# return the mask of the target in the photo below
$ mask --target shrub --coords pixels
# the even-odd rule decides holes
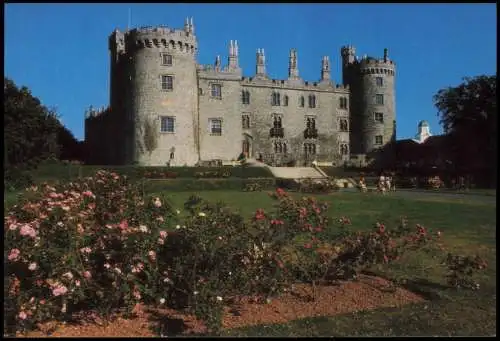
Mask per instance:
[[[163,198],[144,200],[137,189],[115,173],[98,172],[96,177],[58,186],[32,187],[22,202],[10,208],[5,220],[4,238],[5,242],[4,257],[8,260],[5,270],[5,276],[8,280],[9,289],[6,298],[6,326],[16,326],[20,329],[33,327],[36,323],[53,318],[63,318],[82,307],[98,309],[105,316],[115,309],[123,307],[131,308],[139,301],[151,303],[157,301],[157,286],[161,285],[159,269],[164,268],[161,259],[156,256],[161,253],[166,235],[164,231],[177,217]]]
[[[262,186],[258,183],[246,183],[243,189],[243,191],[251,192],[258,191],[262,191]]]
[[[180,222],[178,214],[163,197],[144,197],[139,187],[115,173],[100,171],[94,177],[56,186],[31,187],[21,202],[9,209],[4,222],[5,292],[5,310],[4,327],[14,327],[22,331],[48,319],[62,319],[81,308],[97,309],[104,317],[124,307],[129,313],[137,303],[156,305],[167,304],[172,307],[185,309],[204,321],[214,334],[220,331],[224,304],[246,295],[262,300],[279,295],[297,281],[311,282],[314,289],[319,282],[352,279],[369,266],[397,261],[404,252],[413,250],[434,251],[439,235],[419,225],[411,228],[404,218],[394,230],[376,222],[372,231],[356,232],[350,230],[350,220],[344,216],[332,221],[328,216],[328,205],[310,197],[296,199],[280,188],[269,194],[276,200],[274,210],[259,209],[248,222],[221,203],[208,203],[198,196],[191,196],[183,207],[191,215]],[[463,285],[462,277],[469,276],[471,269],[479,269],[486,265],[477,259],[449,256],[447,263],[450,270],[449,278],[451,283]],[[332,235],[331,229],[336,226],[338,232]],[[174,226],[175,232],[166,232]],[[317,298],[315,289],[312,299]]]

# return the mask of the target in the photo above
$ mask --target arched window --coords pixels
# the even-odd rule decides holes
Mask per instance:
[[[347,98],[345,97],[340,97],[339,100],[339,108],[342,109],[347,109]]]
[[[286,154],[287,154],[287,147],[286,143],[283,143],[283,153]]]
[[[340,147],[340,151],[341,155],[348,155],[349,151],[348,149],[348,145],[346,144],[341,144]]]
[[[250,95],[249,91],[243,90],[242,93],[242,103],[245,104],[249,104],[250,102]]]
[[[341,119],[340,122],[340,131],[345,132],[349,131],[348,130],[348,124],[347,120],[343,119]]]
[[[280,94],[276,92],[274,92],[273,91],[272,96],[271,102],[272,106],[280,106]]]
[[[284,97],[284,106],[288,106],[289,98],[286,94]]]
[[[309,107],[311,108],[315,108],[316,106],[316,99],[315,95],[309,95]]]
[[[300,96],[299,101],[299,105],[300,107],[304,107],[305,105],[305,101],[304,96]]]

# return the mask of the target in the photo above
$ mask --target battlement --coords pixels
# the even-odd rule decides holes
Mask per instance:
[[[87,120],[91,119],[96,118],[108,112],[109,112],[109,107],[107,107],[103,106],[99,108],[95,108],[92,106],[91,106],[86,110],[85,111],[85,119]]]

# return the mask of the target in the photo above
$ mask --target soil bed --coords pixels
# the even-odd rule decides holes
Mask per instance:
[[[399,287],[393,286],[391,282],[379,277],[360,275],[358,281],[343,282],[338,285],[320,286],[316,287],[316,300],[312,301],[312,286],[307,284],[298,284],[289,292],[267,303],[254,303],[249,297],[243,297],[235,304],[226,307],[222,326],[226,329],[236,328],[259,324],[284,323],[292,320],[315,316],[329,316],[384,307],[398,307],[411,303],[424,301],[423,297]],[[162,325],[163,334],[167,335],[178,334],[194,334],[205,333],[206,329],[203,323],[192,316],[170,309],[154,309],[140,308],[137,312],[137,317],[130,319],[117,318],[106,325],[95,321],[78,324],[60,324],[48,323],[41,326],[41,330],[28,333],[27,337],[41,337],[45,336],[60,337],[120,337],[159,336],[154,331],[158,325]]]

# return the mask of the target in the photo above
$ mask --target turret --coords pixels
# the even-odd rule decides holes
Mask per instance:
[[[193,19],[192,17],[190,18],[186,18],[185,20],[184,31],[189,35],[194,35],[194,26]]]
[[[346,65],[350,64],[354,63],[356,50],[354,46],[348,45],[349,46],[344,46],[341,48],[342,64],[344,66],[348,66]]]
[[[330,65],[329,58],[328,56],[324,56],[322,60],[321,75],[321,81],[330,81],[331,77],[330,72]]]
[[[259,49],[257,50],[256,59],[256,76],[259,77],[266,77],[265,58],[264,49]]]
[[[299,77],[299,73],[297,59],[297,54],[296,49],[291,49],[290,52],[289,57],[289,61],[288,78],[291,79],[298,79]]]
[[[233,40],[230,41],[229,54],[228,63],[229,65],[229,69],[236,69],[239,67],[238,62],[238,56],[239,54],[237,41],[235,40],[233,44]]]
[[[220,71],[221,67],[221,60],[220,55],[217,55],[216,58],[215,63],[214,67],[215,65],[215,70],[218,71]]]

